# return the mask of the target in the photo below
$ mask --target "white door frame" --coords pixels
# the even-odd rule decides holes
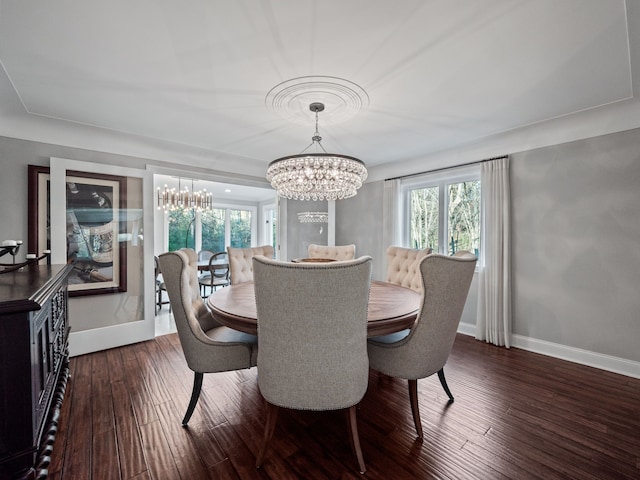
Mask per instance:
[[[142,178],[144,247],[143,256],[143,271],[144,319],[127,322],[70,333],[69,344],[70,355],[74,356],[147,340],[154,338],[155,332],[155,284],[150,281],[154,267],[153,253],[154,249],[153,239],[154,235],[153,179],[151,172],[146,170],[51,157],[50,167],[51,243],[51,263],[65,264],[67,260],[66,251],[66,179],[67,171],[71,170],[94,173]],[[111,312],[95,311],[96,316],[113,314]],[[69,308],[70,323],[73,324],[73,308]]]

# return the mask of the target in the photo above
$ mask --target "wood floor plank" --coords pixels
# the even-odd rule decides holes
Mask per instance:
[[[138,424],[141,425],[158,420],[153,404],[153,399],[146,385],[144,371],[142,367],[138,362],[136,351],[142,347],[138,343],[121,348],[123,363],[124,382],[128,390],[134,410]]]
[[[144,380],[144,382],[151,396],[154,405],[161,404],[171,400],[171,396],[162,379],[156,370],[152,359],[149,355],[143,344],[138,344],[135,352]]]
[[[140,427],[145,456],[149,466],[149,471],[152,479],[161,480],[180,480],[181,478],[170,448],[159,420],[152,422],[146,423]]]
[[[120,472],[118,451],[117,446],[115,429],[111,429],[95,434],[92,439],[92,473],[91,478],[97,480],[120,480]]]
[[[126,479],[133,477],[147,470],[147,466],[145,462],[138,425],[127,386],[122,380],[111,384],[113,398],[118,446],[119,459],[123,476]]]
[[[157,413],[178,470],[184,479],[208,479],[208,473],[195,444],[192,439],[188,429],[184,429],[181,425],[181,419],[173,402],[168,402],[156,405]]]
[[[72,379],[73,385],[73,396],[71,400],[73,405],[69,419],[69,427],[67,431],[64,460],[62,471],[64,480],[84,480],[91,478],[92,410],[91,406],[93,397],[91,387],[91,371],[92,359],[89,354],[72,359],[75,364],[74,375]],[[56,450],[54,445],[54,455]]]
[[[357,410],[360,438],[369,480],[403,479],[557,479],[604,480],[640,478],[640,380],[520,350],[499,348],[459,334],[444,371],[456,401],[450,404],[436,376],[418,381],[418,398],[425,441],[417,441],[405,381],[370,373],[368,390]],[[55,480],[116,478],[145,480],[254,479],[270,480],[295,479],[325,480],[361,478],[348,443],[346,426],[341,412],[310,412],[282,411],[262,469],[255,469],[255,458],[263,433],[264,409],[258,386],[256,368],[205,375],[201,397],[187,429],[180,425],[191,391],[194,376],[186,364],[176,333],[150,341],[71,359],[72,374],[62,408],[59,430],[50,467],[50,478]]]
[[[115,421],[111,391],[111,386],[110,377],[107,359],[107,353],[103,351],[91,356],[92,364],[92,370],[91,377],[93,398],[91,403],[92,409],[92,432],[94,436],[99,435],[105,432],[113,431],[115,427]]]

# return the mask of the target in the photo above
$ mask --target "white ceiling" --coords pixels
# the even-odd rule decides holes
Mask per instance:
[[[618,102],[633,101],[633,81],[627,6],[624,0],[396,0],[191,0],[187,2],[70,0],[65,1],[1,0],[0,9],[0,113],[6,121],[37,117],[38,125],[105,128],[110,134],[129,134],[159,145],[170,143],[213,159],[224,158],[230,171],[254,173],[275,158],[300,152],[310,143],[315,123],[306,101],[324,100],[328,109],[320,115],[319,128],[326,150],[358,157],[370,167],[411,160],[525,126]],[[365,102],[350,120],[333,125],[331,110],[344,108],[339,99],[322,91],[301,96],[289,105],[309,120],[292,124],[268,106],[267,94],[280,83],[305,76],[331,76],[353,82],[366,92]]]

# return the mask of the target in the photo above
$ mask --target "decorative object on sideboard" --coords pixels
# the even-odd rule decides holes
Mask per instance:
[[[22,268],[27,265],[36,263],[50,255],[50,250],[45,250],[38,256],[37,254],[29,253],[25,256],[25,261],[23,262],[16,263],[16,256],[22,244],[22,240],[4,240],[0,247],[0,257],[8,254],[13,256],[12,263],[0,263],[0,274],[8,273]]]
[[[297,200],[336,200],[349,198],[354,196],[367,178],[367,170],[364,163],[356,158],[340,154],[327,153],[321,143],[322,139],[318,130],[318,113],[324,110],[325,106],[319,102],[310,103],[309,109],[315,113],[315,132],[312,138],[312,143],[299,154],[278,158],[270,163],[267,170],[266,178],[281,197]],[[316,148],[316,153],[304,153],[315,144]]]

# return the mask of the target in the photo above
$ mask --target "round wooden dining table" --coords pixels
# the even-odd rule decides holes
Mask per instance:
[[[214,260],[211,264],[214,268],[221,269],[228,268],[229,264],[227,259],[220,259],[218,260]],[[210,264],[209,260],[203,260],[197,262],[197,267],[199,271],[208,271]]]
[[[421,300],[421,294],[415,291],[392,283],[371,281],[368,309],[368,337],[378,336],[396,332],[411,327],[416,320]],[[207,298],[207,305],[213,315],[221,324],[242,332],[253,334],[257,334],[257,318],[254,287],[253,282],[244,282],[219,289]]]

